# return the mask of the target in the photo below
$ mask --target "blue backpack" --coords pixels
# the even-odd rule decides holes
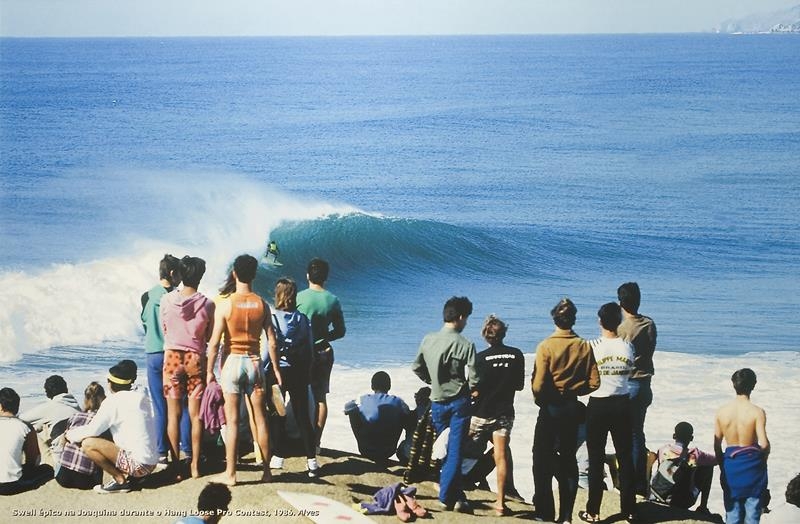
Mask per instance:
[[[281,367],[308,365],[311,358],[311,338],[308,318],[297,310],[290,313],[280,312],[272,314],[273,324],[278,344],[278,355]]]

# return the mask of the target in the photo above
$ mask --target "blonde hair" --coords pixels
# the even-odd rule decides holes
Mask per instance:
[[[504,340],[507,330],[507,325],[493,314],[490,314],[485,320],[481,332],[482,337],[491,345],[500,343]]]
[[[84,411],[97,411],[106,397],[104,389],[98,382],[92,382],[85,388]]]
[[[292,311],[296,309],[296,304],[297,286],[294,280],[288,277],[282,277],[276,282],[275,293],[275,307],[280,310],[287,311]]]

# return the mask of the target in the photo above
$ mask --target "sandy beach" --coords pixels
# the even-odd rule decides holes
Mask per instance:
[[[261,473],[252,463],[252,456],[245,456],[239,475],[239,484],[232,488],[232,500],[228,515],[221,521],[228,523],[247,523],[260,522],[268,518],[288,523],[310,522],[278,495],[277,490],[311,493],[328,497],[348,505],[372,501],[372,496],[379,488],[402,481],[403,468],[399,466],[381,469],[365,459],[348,453],[326,449],[320,458],[322,477],[312,480],[307,478],[303,458],[287,458],[284,469],[269,485],[258,482]],[[0,498],[0,522],[28,522],[70,523],[99,521],[121,523],[171,523],[195,508],[197,496],[213,475],[168,484],[157,473],[143,483],[142,488],[126,494],[99,495],[94,492],[64,489],[53,480],[36,490],[13,496]],[[418,501],[429,510],[433,520],[444,522],[476,522],[501,521],[517,518],[531,521],[533,506],[509,501],[512,517],[495,517],[490,507],[495,498],[491,492],[476,490],[467,493],[474,506],[474,516],[440,510],[437,506],[436,487],[431,481],[418,484]],[[708,522],[712,520],[697,520],[693,513],[644,502],[637,506],[645,522]],[[601,515],[610,516],[618,511],[618,498],[616,494],[604,496]],[[573,522],[578,522],[577,512],[586,502],[586,491],[579,489]],[[397,522],[397,516],[370,516],[376,522]]]

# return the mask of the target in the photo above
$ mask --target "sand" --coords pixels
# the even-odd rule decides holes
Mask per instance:
[[[139,490],[124,494],[100,495],[93,492],[64,489],[53,480],[36,490],[8,497],[0,497],[0,522],[47,523],[103,522],[126,523],[169,523],[194,510],[199,493],[214,474],[170,484],[163,476],[157,474],[148,479]],[[239,484],[233,487],[230,514],[221,520],[225,523],[252,523],[273,520],[288,523],[309,523],[308,519],[297,515],[297,511],[277,495],[276,490],[297,491],[322,495],[347,504],[372,501],[372,496],[379,488],[401,481],[403,469],[397,465],[382,470],[369,461],[345,452],[324,449],[320,460],[322,475],[317,479],[309,479],[305,473],[305,458],[289,458],[270,484],[259,483],[260,471],[245,457],[238,475]],[[513,513],[511,517],[495,517],[490,507],[494,500],[492,492],[476,490],[467,493],[474,506],[474,516],[444,511],[437,508],[436,487],[431,481],[418,484],[418,501],[431,511],[432,519],[439,522],[460,523],[532,519],[533,505],[513,502],[507,503]],[[690,512],[668,508],[643,501],[637,507],[646,522],[709,522]],[[601,515],[610,516],[618,511],[618,495],[605,494]],[[573,522],[580,522],[576,512],[585,506],[587,492],[579,489]],[[396,516],[370,516],[376,522],[399,522]]]

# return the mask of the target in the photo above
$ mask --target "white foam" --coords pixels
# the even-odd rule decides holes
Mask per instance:
[[[137,342],[142,333],[139,316],[141,294],[157,282],[158,261],[167,253],[198,256],[207,261],[207,271],[199,290],[213,296],[225,277],[230,263],[240,253],[261,254],[271,231],[287,220],[308,220],[358,211],[349,206],[303,198],[227,174],[223,185],[213,177],[198,175],[192,185],[177,192],[174,187],[155,186],[172,197],[170,212],[164,216],[163,238],[134,236],[127,231],[126,250],[98,260],[59,264],[24,272],[19,271],[0,273],[0,362],[12,362],[26,354],[61,346],[98,344],[109,341]],[[153,184],[147,182],[144,186],[152,189]]]
[[[704,356],[660,351],[656,355],[656,376],[653,380],[654,401],[648,411],[645,428],[648,447],[655,449],[671,441],[675,424],[685,419],[695,427],[695,445],[713,454],[713,423],[716,410],[735,395],[729,378],[736,369],[750,366],[756,373],[759,380],[751,399],[767,411],[768,419],[767,431],[772,447],[768,465],[772,495],[778,500],[785,489],[786,484],[800,469],[793,460],[798,434],[797,412],[800,408],[800,385],[795,376],[800,360],[800,352],[756,353],[733,357]],[[355,369],[336,366],[334,371],[329,402],[330,417],[322,445],[357,453],[356,443],[342,410],[345,402],[368,392],[371,376],[376,370]],[[514,464],[515,485],[525,498],[531,501],[533,490],[531,449],[537,410],[528,386],[517,394],[515,403],[516,417],[511,439]],[[392,393],[402,397],[413,406],[413,393],[423,385],[411,371],[409,365],[382,368],[392,376]],[[710,508],[715,512],[724,514],[717,469],[710,499]],[[529,375],[533,365],[534,354],[526,354],[526,370]],[[492,473],[489,484],[495,485]]]
[[[687,420],[696,428],[694,445],[713,453],[713,419],[718,407],[734,397],[729,377],[737,369],[750,366],[756,373],[759,380],[751,399],[766,410],[768,418],[767,432],[773,448],[768,463],[771,489],[776,501],[780,499],[787,482],[800,471],[793,459],[799,432],[797,414],[800,409],[800,384],[795,377],[800,361],[800,352],[753,353],[740,356],[709,356],[657,351],[655,361],[657,373],[653,381],[654,401],[647,414],[646,429],[648,447],[655,449],[670,441],[676,422]],[[369,392],[370,380],[376,368],[352,368],[336,364],[332,376],[328,423],[323,440],[323,447],[357,453],[357,446],[343,411],[344,404]],[[515,397],[516,418],[511,440],[514,462],[515,483],[521,494],[529,501],[533,494],[531,467],[531,450],[537,410],[528,386]],[[43,382],[49,372],[38,375],[27,372],[4,377],[4,386],[15,388],[22,398],[22,408],[27,409],[41,398]],[[410,370],[410,363],[382,367],[392,378],[392,393],[404,399],[413,407],[413,393],[424,385]],[[94,370],[89,361],[83,369],[60,369],[55,361],[52,371],[64,375],[72,392],[79,394],[91,380],[103,380],[105,369]],[[717,469],[710,499],[711,511],[723,513],[721,488]],[[530,353],[526,355],[526,373],[531,373],[534,355]],[[140,381],[144,381],[143,354],[140,363]],[[494,487],[494,474],[488,479]]]

